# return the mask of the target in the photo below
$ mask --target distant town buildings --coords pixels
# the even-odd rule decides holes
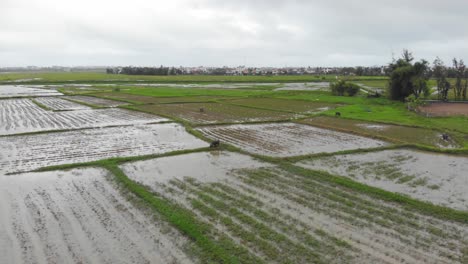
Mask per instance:
[[[205,66],[189,67],[180,66],[178,67],[167,67],[163,66],[149,67],[138,67],[130,66],[120,67],[96,66],[90,67],[82,66],[72,67],[56,66],[46,67],[28,66],[26,67],[6,67],[0,68],[0,72],[90,72],[105,72],[109,74],[155,75],[230,75],[234,76],[251,75],[259,75],[263,76],[274,75],[325,75],[329,74],[342,75],[351,75],[376,76],[385,75],[386,66],[358,67],[269,67],[250,67],[242,66],[230,67],[226,66],[222,67],[209,67]]]
[[[252,75],[268,76],[269,75],[325,75],[329,74],[342,75],[357,75],[376,76],[385,75],[386,66],[362,67],[248,67],[244,66],[230,67],[208,67],[204,66],[192,67],[166,67],[162,66],[158,67],[115,67],[107,68],[106,72],[110,74],[124,74],[147,75],[229,75],[233,76]]]

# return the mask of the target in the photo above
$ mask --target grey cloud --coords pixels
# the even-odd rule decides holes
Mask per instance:
[[[448,62],[454,56],[468,59],[468,34],[464,27],[468,22],[468,17],[464,14],[468,8],[468,2],[461,0],[438,1],[428,0],[357,1],[345,0],[312,1],[248,0],[228,1],[202,0],[198,1],[182,0],[162,1],[140,0],[127,1],[57,0],[0,0],[0,66],[29,65],[161,65],[237,65],[246,63],[251,66],[271,65],[275,66],[292,65],[343,66],[387,64],[391,59],[392,52],[399,54],[403,48],[410,48],[418,58],[423,57],[431,61],[438,55]]]

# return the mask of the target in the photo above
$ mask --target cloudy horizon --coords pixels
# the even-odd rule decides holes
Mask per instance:
[[[464,14],[468,8],[468,2],[462,0],[434,1],[430,0],[354,1],[337,0],[317,1],[241,0],[237,1],[191,0],[156,1],[146,0],[123,1],[69,0],[0,0],[0,67],[37,65],[42,66],[60,65],[65,66],[129,65],[148,66],[160,65],[175,66],[233,66],[237,65],[256,66],[363,66],[384,65],[406,48],[413,52],[416,58],[423,58],[431,62],[438,56],[448,64],[453,57],[468,60],[468,33],[462,27],[468,23],[468,17]]]

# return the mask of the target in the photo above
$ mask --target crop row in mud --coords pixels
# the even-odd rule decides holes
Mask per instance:
[[[0,263],[156,263],[193,263],[183,250],[191,243],[176,230],[160,219],[160,216],[135,204],[131,196],[122,193],[105,170],[92,168],[61,171],[23,174],[12,176],[0,176]]]
[[[119,101],[112,100],[89,96],[75,95],[77,96],[64,96],[63,98],[78,102],[80,102],[89,105],[100,107],[116,107],[122,105],[126,105],[127,103]]]
[[[405,194],[418,199],[461,210],[468,210],[468,195],[466,188],[468,181],[466,174],[468,170],[468,157],[462,156],[455,156],[402,149],[400,150],[386,150],[382,151],[356,154],[338,155],[301,161],[297,165],[307,168],[326,171],[333,174],[350,177],[360,182],[394,192]]]
[[[206,147],[207,143],[198,139],[186,132],[182,126],[171,123],[166,124],[160,124],[93,129],[32,135],[13,136],[0,138],[0,144],[2,148],[0,155],[0,174],[35,170],[42,167],[93,161],[116,157],[126,157],[165,153],[173,151]]]
[[[290,113],[259,109],[219,103],[183,103],[179,104],[165,104],[147,105],[135,106],[135,108],[143,111],[182,119],[195,124],[231,123],[251,122],[262,121],[268,121],[287,120],[296,116],[292,113]]]
[[[354,149],[379,147],[387,145],[385,142],[359,136],[311,126],[292,123],[276,123],[274,124],[229,125],[227,126],[213,126],[197,128],[205,136],[212,139],[217,139],[224,143],[229,143],[246,151],[257,154],[279,157],[305,155],[326,152],[334,152]]]
[[[0,100],[0,135],[9,135],[21,133],[34,132],[53,130],[62,130],[84,128],[124,125],[148,123],[167,121],[167,119],[148,114],[121,109],[99,109],[58,112],[48,111],[43,109],[28,99],[10,99],[6,100]]]
[[[205,102],[212,102],[216,100],[223,100],[228,99],[231,97],[213,96],[186,96],[164,97],[160,97],[140,95],[131,94],[127,94],[123,92],[102,92],[93,94],[93,95],[104,98],[119,100],[125,101],[138,104],[163,103],[161,104],[170,103],[184,103]]]
[[[261,261],[268,263],[461,263],[466,260],[468,228],[467,224],[453,223],[418,213],[408,208],[372,198],[314,176],[313,172],[305,175],[242,157],[243,165],[234,164],[230,166],[228,162],[237,160],[240,154],[214,152],[210,154],[204,153],[197,153],[136,162],[122,165],[122,169],[130,178],[146,186],[159,195],[193,212],[198,220],[210,226],[211,230],[208,234],[212,240],[216,240],[226,235],[245,251],[257,258],[253,260],[246,255],[238,255],[242,263],[257,263]],[[206,166],[199,166],[191,172],[182,166],[172,166],[188,160],[195,160],[194,163],[210,164]]]
[[[39,98],[34,98],[34,101],[48,109],[54,110],[54,111],[75,110],[82,110],[91,109],[91,108],[85,105],[76,103],[71,101],[67,100],[57,97],[37,97]]]

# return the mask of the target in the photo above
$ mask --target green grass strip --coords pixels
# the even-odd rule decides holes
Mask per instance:
[[[120,168],[115,164],[108,164],[104,167],[114,174],[118,182],[122,184],[130,191],[140,198],[156,210],[185,235],[194,241],[196,245],[202,249],[202,263],[244,263],[243,259],[230,253],[230,252],[216,242],[209,238],[206,234],[210,233],[208,227],[198,222],[193,214],[189,211],[175,204],[171,203],[166,200],[156,196],[150,192],[144,187],[128,178]],[[235,244],[230,246],[234,248]]]

